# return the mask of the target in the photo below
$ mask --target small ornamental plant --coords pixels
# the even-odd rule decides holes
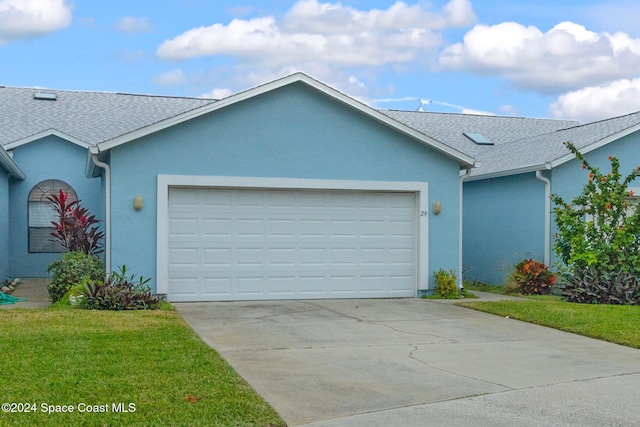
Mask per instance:
[[[51,221],[55,231],[51,232],[52,240],[59,243],[70,252],[81,252],[94,255],[104,252],[102,242],[104,234],[96,224],[100,221],[85,208],[81,206],[79,200],[69,201],[68,194],[60,190],[58,194],[53,194],[46,197],[52,208],[56,213],[58,221]]]
[[[150,310],[159,308],[163,301],[161,297],[152,294],[151,290],[147,284],[151,278],[144,278],[135,274],[127,275],[127,268],[124,264],[118,272],[113,272],[105,280],[88,282],[83,290],[83,299],[81,304],[81,308],[101,310]]]
[[[460,290],[456,282],[457,280],[455,273],[452,271],[447,272],[443,269],[441,269],[434,273],[435,283],[434,291],[436,295],[437,295],[444,299],[456,299],[460,298]]]
[[[510,278],[514,286],[519,293],[526,295],[544,295],[549,294],[552,288],[556,283],[556,277],[544,263],[529,258],[521,261],[515,265],[515,269]]]

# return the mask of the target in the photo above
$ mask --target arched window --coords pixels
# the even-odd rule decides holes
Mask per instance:
[[[67,193],[69,202],[77,200],[77,195],[73,188],[68,184],[63,181],[54,179],[49,179],[40,182],[34,186],[30,192],[28,200],[28,225],[29,253],[56,253],[65,252],[66,249],[58,243],[51,241],[52,237],[50,233],[54,231],[51,221],[59,222],[55,212],[47,199],[47,195],[56,194],[61,190]]]

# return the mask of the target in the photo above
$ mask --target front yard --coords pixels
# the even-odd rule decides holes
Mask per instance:
[[[640,349],[640,306],[595,304],[582,304],[563,302],[561,297],[551,296],[531,296],[522,301],[470,302],[462,302],[458,305],[498,315],[541,325],[602,340]],[[477,289],[487,291],[487,287]],[[496,291],[502,287],[495,287]]]
[[[199,425],[222,426],[281,426],[285,425],[272,408],[214,351],[201,341],[177,313],[168,311],[141,311],[27,310],[14,309],[0,311],[0,353],[3,359],[1,381],[3,410],[0,414],[0,425],[61,425],[70,426],[105,425],[186,426]]]

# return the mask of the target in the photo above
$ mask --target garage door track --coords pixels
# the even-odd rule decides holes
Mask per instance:
[[[517,425],[558,426],[640,425],[640,351],[604,342],[434,301],[415,299],[372,299],[366,300],[270,301],[257,302],[176,303],[178,311],[203,339],[223,356],[276,410],[289,425],[340,426],[439,425],[474,426],[510,426]]]

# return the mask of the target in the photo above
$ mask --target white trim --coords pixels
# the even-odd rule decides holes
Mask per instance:
[[[273,189],[312,190],[348,190],[416,192],[418,208],[416,213],[417,217],[417,282],[416,297],[418,291],[429,289],[428,283],[429,273],[428,265],[429,243],[428,234],[429,230],[428,223],[429,202],[428,197],[428,183],[424,182],[328,180],[304,179],[242,177],[206,176],[168,175],[158,175],[157,180],[157,256],[156,260],[157,268],[156,274],[157,284],[156,292],[160,294],[167,294],[169,287],[168,279],[169,241],[168,215],[169,201],[168,196],[170,187],[188,187]]]
[[[545,164],[540,164],[525,166],[520,168],[489,173],[483,174],[473,175],[466,179],[465,178],[465,182],[475,181],[488,179],[515,175],[532,172],[535,172],[539,170],[547,170],[551,169],[551,163],[543,163]]]
[[[54,129],[49,129],[38,133],[21,139],[4,145],[5,149],[10,150],[15,148],[40,139],[44,138],[48,136],[55,136],[68,141],[77,145],[83,148],[88,148],[93,145]]]
[[[551,234],[551,181],[547,178],[542,175],[542,171],[538,170],[536,173],[536,178],[544,183],[545,187],[545,195],[544,193],[545,201],[544,205],[545,207],[545,216],[544,231],[545,235],[544,244],[544,264],[549,267],[550,263],[551,239],[550,232]]]
[[[26,177],[26,175],[13,159],[11,155],[0,145],[0,165],[6,169],[10,176],[14,176],[16,178],[23,181]]]
[[[111,170],[109,165],[98,160],[98,154],[91,153],[91,159],[96,166],[104,169],[105,177],[105,271],[107,276],[111,274]]]
[[[474,158],[465,154],[410,127],[405,125],[390,117],[302,73],[296,73],[291,75],[239,93],[210,104],[198,108],[129,133],[97,144],[101,152],[108,150],[131,141],[220,109],[297,82],[303,82],[321,93],[334,98],[362,113],[404,134],[457,160],[466,166],[473,166]]]
[[[461,174],[459,178],[459,256],[458,275],[459,273],[458,284],[459,288],[463,289],[463,189],[463,183],[469,176],[471,172],[470,167],[460,172]]]

